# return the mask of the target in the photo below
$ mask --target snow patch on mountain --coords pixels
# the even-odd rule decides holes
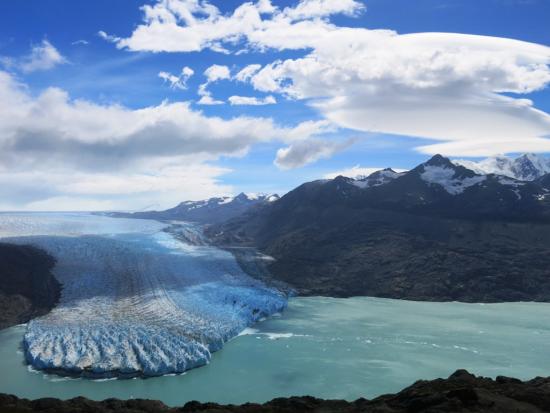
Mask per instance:
[[[332,180],[338,176],[342,176],[358,180],[363,180],[376,173],[382,171],[388,170],[391,168],[373,167],[362,167],[359,165],[355,165],[354,167],[348,168],[325,174],[322,179]],[[394,172],[399,173],[406,172],[406,169],[390,169]]]
[[[390,168],[385,169],[377,171],[373,173],[366,177],[358,178],[352,183],[361,188],[366,188],[378,186],[383,185],[397,178],[402,175],[402,172],[397,172]]]
[[[454,195],[460,194],[470,187],[479,184],[485,180],[487,176],[460,177],[456,177],[456,172],[454,169],[443,166],[433,165],[425,165],[424,170],[420,175],[425,182],[442,186],[449,194]]]
[[[229,203],[233,201],[234,197],[222,197],[218,202],[219,205],[221,205]]]
[[[353,183],[351,184],[359,188],[364,189],[370,187],[370,185],[368,181],[358,180],[354,180],[350,182]]]
[[[524,154],[516,158],[512,158],[504,156],[491,157],[478,162],[466,160],[454,160],[453,163],[463,166],[479,174],[495,174],[505,176],[519,180],[528,181],[532,181],[546,174],[550,173],[550,159],[534,154]]]
[[[499,176],[498,179],[497,177],[498,181],[501,185],[511,186],[517,188],[525,185],[527,183],[524,181],[520,181],[516,179],[512,179],[504,176]]]

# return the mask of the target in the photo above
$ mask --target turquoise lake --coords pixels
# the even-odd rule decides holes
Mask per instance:
[[[550,304],[536,303],[474,304],[416,302],[370,298],[337,299],[313,297],[291,299],[287,310],[281,315],[259,323],[230,342],[220,351],[214,354],[210,364],[182,375],[143,379],[94,381],[83,379],[69,379],[30,370],[25,364],[20,345],[25,328],[19,326],[0,331],[0,391],[28,398],[49,397],[69,398],[81,395],[97,400],[111,397],[159,399],[170,405],[181,405],[190,400],[211,401],[223,403],[262,402],[275,397],[306,394],[326,398],[343,398],[351,400],[361,397],[371,398],[384,393],[395,392],[421,378],[428,379],[447,376],[458,368],[465,368],[477,374],[488,376],[506,375],[526,379],[541,375],[550,376]]]

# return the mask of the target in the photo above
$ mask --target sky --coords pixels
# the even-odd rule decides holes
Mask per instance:
[[[0,210],[139,210],[168,208],[182,201],[248,192],[283,194],[301,183],[342,173],[361,173],[381,168],[410,169],[436,153],[455,158],[477,159],[498,154],[550,153],[550,2],[546,0],[316,0],[271,1],[135,0],[121,1],[3,0],[0,4]]]

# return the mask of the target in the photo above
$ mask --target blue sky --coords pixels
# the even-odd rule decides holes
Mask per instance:
[[[6,0],[0,3],[0,66],[5,90],[0,89],[0,107],[13,108],[13,122],[0,139],[5,156],[0,157],[0,182],[3,186],[1,209],[139,209],[153,204],[165,208],[180,200],[241,192],[284,192],[301,183],[356,166],[410,168],[437,152],[453,157],[480,157],[497,153],[550,152],[546,136],[550,135],[550,68],[550,3],[544,0],[418,0],[344,0],[261,1],[251,4],[262,22],[237,19],[235,12],[243,1],[112,1]],[[276,100],[274,105],[230,105],[230,96]],[[177,88],[158,76],[162,72],[178,77],[185,66],[194,73]],[[229,76],[208,82],[204,72],[213,65],[227,68]],[[199,23],[198,29],[171,33],[189,25],[178,13],[184,9]],[[238,81],[237,73],[252,63],[259,66],[253,77]],[[199,104],[201,84],[220,105]],[[143,5],[165,16],[147,18]],[[494,42],[495,38],[517,39],[523,42]],[[212,33],[226,24],[228,28],[213,37]],[[177,37],[171,50],[164,50]],[[299,25],[309,25],[304,33]]]

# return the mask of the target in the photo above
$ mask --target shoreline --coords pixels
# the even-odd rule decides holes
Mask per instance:
[[[429,413],[460,412],[539,413],[550,410],[550,378],[538,377],[525,381],[499,375],[495,379],[472,375],[465,370],[458,370],[447,378],[431,380],[419,380],[395,394],[385,394],[370,400],[360,398],[354,401],[320,399],[309,396],[279,397],[263,404],[255,403],[247,403],[239,405],[222,405],[215,403],[188,402],[182,407],[169,407],[158,400],[136,399],[123,400],[111,398],[100,401],[94,401],[81,397],[64,400],[49,398],[30,400],[6,394],[0,394],[0,410],[16,413],[46,411],[65,413],[78,411],[109,412],[117,411],[138,413],[155,411],[161,413],[190,412],[233,413],[312,412],[336,412],[347,413],[355,412],[378,413]]]
[[[169,222],[170,226],[165,230],[177,238],[182,241],[196,245],[212,245],[216,247],[230,252],[237,261],[242,270],[253,278],[261,280],[271,286],[268,266],[272,259],[261,253],[256,248],[250,247],[224,247],[209,243],[207,238],[201,236],[201,227],[191,227],[189,231],[178,231],[178,229],[187,228],[185,224],[180,225]],[[98,374],[85,371],[74,374],[70,371],[62,370],[36,369],[47,374],[54,374],[61,377],[80,378],[95,380],[116,378],[127,379],[138,377],[148,378],[158,376],[147,376],[140,374],[125,374],[114,371]],[[276,286],[280,291],[284,291],[292,296],[292,290],[288,289],[284,290],[286,286]],[[342,297],[322,296],[318,296],[321,297],[338,299]],[[471,304],[466,302],[454,301],[458,303]],[[447,303],[450,301],[437,301],[443,303]],[[382,299],[385,297],[369,297]],[[300,295],[299,297],[307,297],[307,295]],[[416,300],[401,300],[414,302]],[[370,298],[365,296],[357,296],[359,297]],[[194,231],[194,229],[199,229],[199,231]]]

